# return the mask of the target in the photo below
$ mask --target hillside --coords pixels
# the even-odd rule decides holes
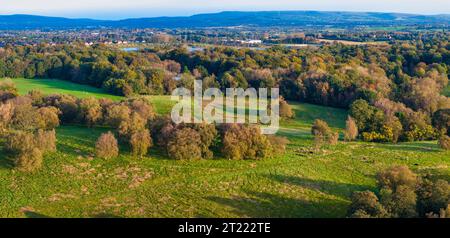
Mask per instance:
[[[394,164],[406,164],[419,174],[433,173],[436,177],[449,178],[450,153],[439,150],[434,142],[425,142],[393,144],[379,144],[356,142],[327,147],[316,153],[309,153],[313,140],[310,134],[312,117],[325,119],[337,130],[341,130],[347,112],[343,110],[297,103],[292,106],[299,116],[296,120],[284,122],[280,134],[289,138],[291,143],[285,156],[259,161],[228,161],[219,156],[212,160],[190,161],[176,161],[167,158],[162,151],[154,148],[146,158],[136,159],[125,149],[123,155],[113,160],[104,160],[93,157],[95,141],[99,135],[107,130],[103,128],[89,128],[77,126],[63,126],[57,129],[59,151],[46,156],[43,169],[32,175],[11,170],[11,163],[0,153],[0,217],[323,217],[345,217],[350,195],[355,191],[375,188],[375,173]]]
[[[38,90],[47,95],[54,94],[66,94],[81,98],[91,97],[100,98],[108,98],[114,100],[118,100],[122,99],[122,97],[109,94],[104,91],[104,90],[85,85],[78,84],[67,81],[52,79],[30,79],[16,78],[12,80],[17,87],[19,94],[24,95],[33,90]],[[5,79],[0,78],[0,82]]]
[[[231,11],[227,12],[201,14],[184,17],[166,17],[144,18],[128,19],[113,21],[86,19],[72,19],[56,17],[35,16],[27,15],[6,15],[0,16],[0,29],[35,29],[44,28],[51,29],[84,28],[109,27],[140,28],[174,28],[197,27],[219,27],[242,26],[256,26],[260,27],[283,26],[299,27],[312,25],[317,26],[329,26],[344,27],[367,26],[389,26],[393,25],[397,26],[416,25],[433,25],[448,26],[450,22],[450,15],[424,15],[392,13],[354,12],[333,12],[311,11],[276,11],[254,12],[238,12]]]
[[[375,173],[394,165],[407,165],[415,172],[449,180],[450,152],[439,149],[435,141],[391,144],[356,142],[347,143],[341,142],[335,146],[325,146],[320,150],[313,150],[312,122],[318,118],[326,120],[333,130],[342,132],[347,115],[347,110],[308,104],[291,102],[292,107],[296,114],[296,119],[282,121],[279,135],[287,137],[290,141],[286,154],[262,160],[227,160],[216,150],[214,159],[193,161],[178,161],[168,158],[160,148],[154,147],[147,156],[139,159],[132,155],[126,146],[121,146],[121,154],[118,158],[107,160],[94,157],[96,139],[103,133],[112,129],[103,127],[88,127],[76,125],[63,125],[57,129],[57,151],[46,154],[42,169],[33,173],[25,173],[12,169],[12,163],[5,153],[0,153],[0,217],[303,217],[345,217],[352,193],[361,190],[376,190]],[[22,95],[32,88],[48,93],[71,93],[79,95],[81,89],[90,90],[87,86],[76,87],[62,81],[14,79]],[[149,96],[158,113],[167,114],[172,106],[168,96]],[[108,95],[92,91],[85,93],[99,98]]]

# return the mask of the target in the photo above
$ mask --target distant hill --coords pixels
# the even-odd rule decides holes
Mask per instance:
[[[358,12],[333,12],[311,11],[275,11],[253,12],[233,12],[225,12],[205,14],[200,14],[187,17],[163,17],[116,20],[70,19],[66,18],[25,15],[0,15],[0,29],[47,29],[83,28],[113,27],[136,28],[181,28],[204,27],[258,26],[258,27],[285,26],[297,27],[306,26],[330,26],[343,27],[366,26],[393,26],[421,25],[450,26],[450,15],[422,15],[412,14],[390,13]]]

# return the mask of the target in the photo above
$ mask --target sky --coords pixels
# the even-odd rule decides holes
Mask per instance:
[[[167,16],[185,16],[200,13],[207,13],[234,10],[248,11],[271,10],[312,10],[335,11],[365,11],[431,14],[450,14],[450,0],[125,0],[74,0],[70,1],[62,0],[0,0],[0,15],[13,14],[26,14],[69,17],[74,18],[117,19],[144,17]]]

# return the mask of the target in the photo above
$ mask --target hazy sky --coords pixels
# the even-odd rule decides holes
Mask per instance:
[[[181,15],[191,15],[196,13],[215,12],[227,10],[243,10],[247,11],[266,10],[325,10],[332,11],[336,10],[355,11],[371,11],[415,13],[430,14],[443,13],[450,14],[450,0],[120,0],[116,1],[108,0],[73,0],[69,1],[63,0],[0,0],[0,14],[31,14],[57,16],[72,17],[85,17],[101,19],[112,19],[136,17],[168,16]]]

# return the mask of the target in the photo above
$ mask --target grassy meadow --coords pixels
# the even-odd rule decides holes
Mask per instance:
[[[83,85],[66,81],[54,79],[30,79],[16,78],[12,80],[15,84],[20,94],[26,94],[32,90],[39,90],[45,94],[66,94],[75,96],[81,98],[91,97],[100,98],[108,98],[116,101],[122,99],[122,97],[109,94],[103,90],[93,87],[87,85]]]
[[[351,192],[376,188],[374,176],[378,171],[393,165],[404,164],[421,174],[431,173],[435,176],[450,180],[450,152],[441,151],[435,142],[423,142],[392,144],[382,144],[355,142],[326,147],[318,152],[312,150],[313,139],[309,132],[315,118],[325,119],[335,131],[342,131],[348,113],[344,110],[299,103],[291,103],[297,116],[294,120],[283,121],[279,135],[288,137],[291,142],[285,156],[259,161],[231,161],[221,158],[218,152],[214,160],[188,161],[176,161],[169,159],[159,150],[153,149],[147,158],[135,159],[124,147],[119,158],[108,160],[94,158],[94,144],[99,135],[108,128],[88,128],[76,126],[63,126],[57,129],[58,141],[58,152],[46,156],[43,168],[32,174],[22,173],[11,169],[11,162],[0,153],[0,217],[309,217],[345,217]],[[160,114],[169,112],[172,104],[169,97],[158,96],[150,98]],[[52,88],[45,83],[45,88],[35,87],[50,93],[62,92],[71,88]],[[15,80],[22,94],[27,86]],[[93,95],[101,96],[101,92],[87,91]],[[81,89],[76,88],[74,93],[84,94]]]

